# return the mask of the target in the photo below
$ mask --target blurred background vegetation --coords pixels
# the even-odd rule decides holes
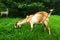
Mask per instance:
[[[7,7],[9,9],[9,13],[8,17],[25,17],[27,15],[33,14],[39,11],[45,11],[49,12],[49,11],[52,7],[54,10],[53,15],[60,15],[60,0],[0,0],[0,11],[5,11]]]

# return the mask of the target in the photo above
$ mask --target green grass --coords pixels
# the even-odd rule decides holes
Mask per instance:
[[[43,28],[44,30],[44,25],[42,24],[39,25],[37,24],[34,25],[34,28],[32,32],[30,30],[30,25],[29,24],[25,24],[21,26],[23,27],[15,29],[14,26],[15,22],[19,20],[21,20],[21,18],[0,18],[0,40],[60,40],[60,16],[54,15],[52,16],[51,16],[49,21],[49,25],[51,29],[51,35],[49,35],[47,30],[44,32]]]

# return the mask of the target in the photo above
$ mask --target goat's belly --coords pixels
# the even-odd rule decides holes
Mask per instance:
[[[33,23],[37,23],[38,24],[43,23],[43,21],[39,22],[36,18],[34,18],[30,21]]]

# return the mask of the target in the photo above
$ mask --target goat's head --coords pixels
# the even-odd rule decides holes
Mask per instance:
[[[21,27],[21,26],[20,22],[16,22],[14,26],[15,26],[15,28]]]
[[[19,21],[15,23],[15,28],[21,27],[22,24],[27,23],[27,18],[24,19]]]

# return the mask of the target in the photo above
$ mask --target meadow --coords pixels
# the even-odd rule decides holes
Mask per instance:
[[[49,19],[49,25],[51,29],[51,35],[48,34],[48,30],[47,29],[44,33],[44,25],[42,24],[35,24],[32,32],[30,30],[30,25],[26,23],[27,24],[23,24],[21,28],[14,28],[14,25],[16,21],[22,20],[22,18],[17,18],[19,17],[13,18],[5,17],[7,18],[3,17],[5,18],[0,18],[0,40],[60,40],[60,16],[56,15],[52,15]]]

